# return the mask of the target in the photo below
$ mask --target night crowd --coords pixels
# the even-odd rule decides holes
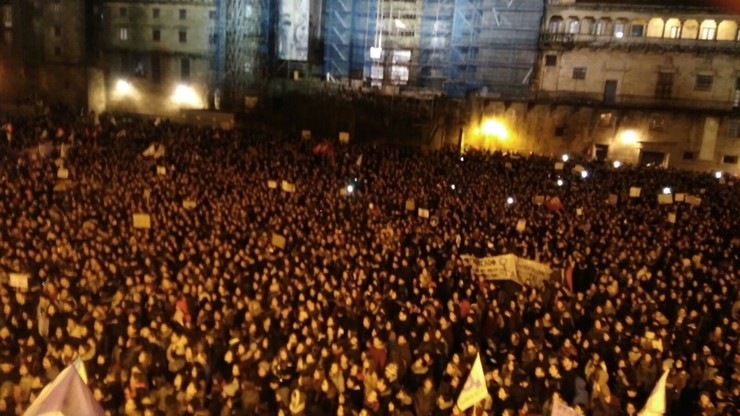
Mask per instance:
[[[0,134],[4,160],[0,165],[0,414],[21,414],[45,386],[78,356],[85,362],[92,393],[110,415],[463,415],[454,405],[477,355],[481,357],[490,396],[471,411],[478,415],[551,415],[555,401],[563,401],[580,414],[598,416],[635,415],[642,407],[665,369],[668,415],[737,415],[740,407],[740,268],[740,185],[730,175],[635,167],[572,159],[558,172],[551,157],[474,152],[462,156],[454,149],[433,151],[385,146],[335,144],[331,155],[313,152],[319,141],[260,130],[223,131],[142,120],[101,117],[100,124],[45,117],[14,120],[12,141]],[[483,257],[509,253],[551,266],[552,276],[541,285],[484,279],[461,261],[462,254]],[[657,196],[665,188],[701,197],[701,204],[657,204]],[[166,155],[157,159],[141,155],[153,141],[165,145]],[[9,285],[9,273],[27,273],[29,289]],[[149,213],[152,228],[133,228],[132,214]],[[562,207],[548,207],[533,200],[537,196],[558,197]],[[43,158],[39,142],[52,140],[55,150]],[[570,172],[577,162],[585,167],[588,177]],[[642,187],[640,198],[628,197],[632,186]],[[69,179],[57,179],[60,165],[69,171]],[[295,186],[294,193],[281,190],[282,180]],[[419,217],[418,208],[429,209],[430,218]],[[527,221],[523,232],[515,229],[520,218]],[[275,243],[273,235],[284,236],[286,245]]]

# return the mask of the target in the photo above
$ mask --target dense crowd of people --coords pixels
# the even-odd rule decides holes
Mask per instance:
[[[664,371],[669,371],[666,386],[668,415],[736,415],[740,406],[739,189],[736,178],[669,170],[610,165],[594,161],[567,162],[563,171],[554,170],[554,159],[539,156],[380,147],[336,144],[332,157],[313,152],[317,142],[259,130],[220,131],[158,122],[101,117],[100,125],[67,117],[14,120],[12,140],[4,141],[0,205],[0,414],[22,414],[44,386],[79,356],[85,363],[92,393],[110,415],[463,415],[455,404],[477,355],[482,359],[489,395],[472,411],[479,415],[551,415],[556,402],[566,403],[580,415],[637,415]],[[551,266],[553,276],[540,285],[492,280],[473,272],[461,255],[485,256],[512,254]],[[701,204],[658,204],[656,196],[664,187],[701,197]],[[39,141],[66,142],[65,157],[40,155]],[[154,141],[163,144],[167,152],[158,160],[141,155]],[[9,285],[9,273],[28,274],[28,290]],[[558,197],[563,209],[551,209],[532,200],[538,196]],[[134,228],[132,215],[149,213],[152,228]],[[570,171],[579,162],[590,174],[585,178]],[[69,170],[69,179],[57,179],[59,165]],[[640,198],[629,198],[631,186],[642,187]],[[281,190],[282,180],[295,186],[293,193]],[[419,217],[417,208],[429,209],[430,218]],[[525,230],[516,230],[520,219],[527,220]]]

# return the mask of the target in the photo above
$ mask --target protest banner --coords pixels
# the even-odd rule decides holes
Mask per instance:
[[[350,140],[350,134],[347,132],[340,132],[339,135],[339,142],[343,144],[348,144]]]
[[[542,195],[538,195],[533,197],[533,203],[539,206],[543,204],[545,200],[545,197]]]
[[[277,189],[278,183],[277,185],[277,181],[273,180],[268,180],[267,183],[268,188],[271,189]]]
[[[674,223],[676,222],[676,214],[674,213],[668,213],[667,218],[668,222],[673,224]]]
[[[295,192],[295,185],[289,182],[283,180],[281,183],[281,189],[285,192],[291,193]]]
[[[564,163],[562,162],[556,162],[554,165],[554,170],[558,171],[562,171],[564,168]]]
[[[659,194],[658,197],[658,203],[661,204],[672,204],[673,202],[673,195],[671,194]]]
[[[166,167],[162,166],[157,166],[156,170],[158,175],[161,176],[165,176],[166,174]]]
[[[273,246],[280,249],[284,249],[286,245],[286,238],[283,236],[279,234],[275,233],[273,233],[271,238],[271,242],[272,246]]]
[[[523,284],[528,281],[536,286],[540,286],[544,281],[549,280],[552,274],[551,268],[547,265],[531,260],[517,257],[516,264],[516,270],[519,282]]]
[[[57,176],[60,179],[68,179],[69,177],[69,173],[68,169],[64,168],[65,167],[61,167],[58,169]]]
[[[413,199],[407,199],[405,203],[405,209],[408,211],[413,211],[416,209],[415,204],[415,200]]]
[[[312,135],[311,130],[307,130],[305,129],[301,131],[301,139],[304,140],[310,140]]]
[[[686,195],[683,193],[676,193],[674,197],[674,201],[677,202],[684,202],[685,200]]]
[[[527,221],[523,219],[519,219],[516,226],[516,231],[520,233],[524,232],[526,229],[526,227]]]
[[[422,218],[429,218],[430,214],[428,209],[420,208],[418,210],[418,216]]]
[[[632,198],[639,198],[641,194],[641,188],[639,187],[630,187],[629,192],[629,197]]]

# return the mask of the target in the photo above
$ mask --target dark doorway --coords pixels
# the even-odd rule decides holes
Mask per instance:
[[[604,91],[604,104],[614,104],[616,100],[616,94],[618,82],[615,80],[607,80],[605,84]]]
[[[640,154],[640,166],[655,167],[661,167],[665,160],[665,153],[661,152],[641,151]]]
[[[602,161],[602,162],[606,160],[608,153],[608,148],[610,148],[606,145],[598,145],[597,143],[596,148],[595,156],[598,161]]]

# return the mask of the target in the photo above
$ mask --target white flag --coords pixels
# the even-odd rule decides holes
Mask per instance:
[[[86,368],[84,363],[79,356],[73,361],[72,365],[79,374],[82,379],[85,383],[86,385],[88,382],[88,376],[86,370]]]
[[[638,416],[661,416],[665,414],[666,410],[666,383],[670,370],[668,368],[663,374],[657,383],[647,401],[643,409],[638,414]]]
[[[457,401],[457,406],[463,411],[464,411],[485,399],[488,395],[487,387],[480,357],[480,355],[478,354],[469,375]]]

